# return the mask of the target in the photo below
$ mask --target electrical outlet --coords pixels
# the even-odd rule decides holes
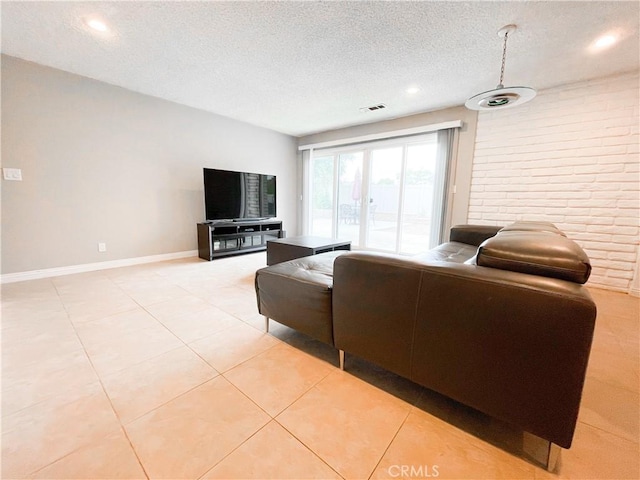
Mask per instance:
[[[98,251],[101,252],[106,252],[106,243],[98,243]]]
[[[21,169],[15,168],[3,168],[3,176],[5,180],[22,181],[22,178]]]

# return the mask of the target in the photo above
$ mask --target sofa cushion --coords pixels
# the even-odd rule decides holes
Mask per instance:
[[[447,242],[436,247],[426,252],[421,253],[414,256],[412,258],[418,261],[443,261],[459,263],[463,263],[468,260],[474,258],[477,252],[477,248],[468,244],[456,242]]]
[[[535,231],[554,233],[559,235],[566,236],[561,230],[556,227],[553,223],[540,221],[517,221],[513,223],[504,227],[501,232],[516,231],[520,231],[537,232]]]
[[[588,280],[591,270],[591,266],[585,252],[573,241],[563,236],[551,232],[533,231],[503,231],[497,235],[487,240],[480,245],[476,259],[477,265],[561,279],[583,284]]]
[[[485,240],[493,236],[503,228],[499,226],[476,225],[470,224],[465,224],[463,225],[456,225],[450,228],[450,241],[455,242],[462,243],[474,246],[478,246]]]

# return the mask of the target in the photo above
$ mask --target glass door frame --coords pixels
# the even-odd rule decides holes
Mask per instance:
[[[402,223],[403,219],[407,168],[408,150],[411,144],[420,144],[428,142],[434,142],[440,146],[439,130],[409,137],[402,137],[379,140],[358,144],[330,147],[309,151],[309,162],[313,162],[315,157],[333,156],[333,190],[332,237],[335,238],[338,233],[339,212],[340,164],[340,155],[358,152],[362,152],[361,202],[360,201],[358,247],[372,251],[376,250],[368,246],[370,229],[368,224],[370,207],[370,187],[371,183],[372,151],[385,148],[403,147],[398,190],[398,203],[397,216],[395,253],[399,253],[402,244],[403,232]],[[455,168],[453,162],[452,142],[448,142],[449,150],[446,154],[448,158],[444,166],[443,188],[439,218],[441,225],[433,225],[432,230],[442,231],[450,219],[450,189],[452,185],[452,172]],[[304,227],[305,234],[310,232],[312,221],[312,201],[309,197],[306,210],[307,212]],[[306,181],[306,191],[311,198],[311,176],[312,168],[309,168],[309,175]],[[438,152],[436,156],[441,157],[442,152]],[[429,247],[425,244],[425,250]]]

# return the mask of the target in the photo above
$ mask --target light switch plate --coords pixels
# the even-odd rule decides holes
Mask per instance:
[[[21,169],[13,168],[3,168],[3,176],[5,180],[20,181],[22,181],[22,176]]]

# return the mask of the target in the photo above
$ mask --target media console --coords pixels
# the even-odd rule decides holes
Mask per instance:
[[[197,224],[199,258],[210,261],[216,258],[227,256],[266,250],[267,241],[285,237],[285,233],[282,229],[282,221],[268,220],[246,221],[244,220],[240,222],[224,221],[201,223]]]

